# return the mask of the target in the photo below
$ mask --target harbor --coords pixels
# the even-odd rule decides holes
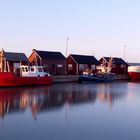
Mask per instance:
[[[138,51],[140,47],[140,0],[68,0],[0,0],[0,140],[140,140],[140,52]]]
[[[49,51],[45,51],[33,49],[31,54],[28,58],[24,53],[14,52],[5,52],[3,48],[0,52],[0,87],[25,86],[31,86],[50,85],[54,83],[67,82],[91,82],[95,83],[100,82],[110,82],[122,80],[130,80],[134,78],[132,77],[131,76],[131,71],[128,72],[129,64],[122,59],[123,58],[113,57],[103,57],[98,60],[93,56],[91,55],[87,55],[71,54],[67,57],[64,56],[61,52]]]
[[[78,82],[79,75],[65,75],[63,76],[54,76],[54,83],[59,83],[72,82]],[[128,74],[121,74],[119,75],[120,74],[116,75],[115,74],[114,81],[119,81],[117,82],[122,81],[124,80],[125,81],[130,81],[130,78]]]
[[[121,82],[108,83],[88,84],[69,83],[65,83],[53,84],[52,86],[30,87],[8,88],[0,88],[0,138],[4,140],[13,139],[29,140],[34,139],[34,140],[43,139],[49,139],[58,140],[65,139],[69,140],[74,139],[87,140],[99,139],[116,140],[121,139],[125,140],[132,139],[138,140],[140,138],[140,134],[139,132],[140,126],[138,122],[140,121],[140,114],[139,110],[140,106],[140,97],[139,93],[140,87],[140,83],[127,82],[123,81]]]

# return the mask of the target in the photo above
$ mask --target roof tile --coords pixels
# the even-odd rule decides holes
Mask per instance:
[[[79,55],[71,54],[71,55],[78,64],[98,64],[98,60],[93,56],[85,55]]]
[[[9,52],[5,52],[5,56],[7,61],[17,61],[28,62],[28,59],[24,53],[17,53]]]
[[[46,51],[35,50],[39,56],[43,59],[58,59],[65,60],[65,59],[64,55],[60,52],[56,52]]]

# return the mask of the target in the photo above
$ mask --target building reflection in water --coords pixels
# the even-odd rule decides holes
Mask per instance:
[[[97,94],[98,92],[97,97],[99,100],[99,101],[104,102],[108,102],[111,107],[113,105],[115,101],[119,100],[120,101],[121,99],[125,99],[124,98],[128,93],[128,91],[127,86],[122,88],[120,83],[120,85],[119,86],[118,82],[115,86],[115,84],[100,84],[98,88],[97,89]],[[116,86],[117,84],[117,88]]]
[[[31,111],[34,118],[36,119],[36,115],[40,112],[47,111],[55,109],[59,109],[65,105],[66,104],[72,105],[81,104],[89,102],[94,102],[98,100],[102,102],[108,102],[111,106],[115,99],[120,98],[121,98],[126,95],[124,94],[113,93],[115,92],[111,89],[113,89],[111,84],[100,84],[93,87],[92,86],[75,84],[64,84],[60,85],[54,85],[50,87],[40,87],[34,88],[36,87],[28,88],[6,88],[0,89],[0,117],[3,118],[7,115],[13,113],[20,113],[25,111],[28,107]]]

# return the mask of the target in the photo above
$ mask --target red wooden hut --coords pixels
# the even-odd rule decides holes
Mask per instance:
[[[6,52],[2,49],[2,51],[0,51],[0,72],[7,72],[5,71],[10,72],[12,72],[16,74],[18,74],[20,65],[28,65],[28,59],[24,53],[7,52]]]
[[[122,58],[112,57],[111,56],[112,61],[111,72],[117,74],[126,74],[127,73],[128,65]],[[99,65],[101,66],[105,66],[103,65],[108,66],[110,58],[111,57],[102,57],[99,61]]]
[[[65,70],[66,68],[66,59],[62,53],[61,52],[57,52],[45,51],[37,50],[33,49],[32,53],[29,58],[29,61],[31,65],[40,65],[45,66],[45,70],[49,72],[52,75],[63,75],[67,72]]]
[[[88,55],[84,55],[70,54],[67,58],[67,74],[72,75],[77,75],[81,74],[85,71],[97,72],[96,71],[96,67],[98,64],[98,60],[93,56]]]

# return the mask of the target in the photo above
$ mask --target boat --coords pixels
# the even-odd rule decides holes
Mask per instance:
[[[97,74],[90,75],[84,74],[80,76],[79,77],[78,81],[81,83],[88,83],[86,82],[90,83],[88,82],[95,83],[103,83],[110,82],[114,80],[114,74],[110,73],[95,73]]]
[[[53,76],[52,76],[48,73],[44,71],[43,66],[33,66],[21,65],[14,73],[12,72],[0,72],[0,87],[6,87],[21,86],[25,86],[42,85],[51,85],[53,82]]]
[[[132,81],[140,81],[140,66],[138,65],[134,66],[128,66],[128,74],[130,77]]]
[[[83,72],[83,75],[79,76],[78,81],[81,83],[85,83],[89,82],[94,83],[101,83],[112,82],[114,79],[114,75],[116,74],[112,73],[111,74],[112,62],[113,61],[112,58],[110,58],[108,65],[107,67],[105,64],[100,65],[102,66],[97,66],[97,70],[98,72],[93,74],[93,73],[89,71],[91,70],[88,70]]]

